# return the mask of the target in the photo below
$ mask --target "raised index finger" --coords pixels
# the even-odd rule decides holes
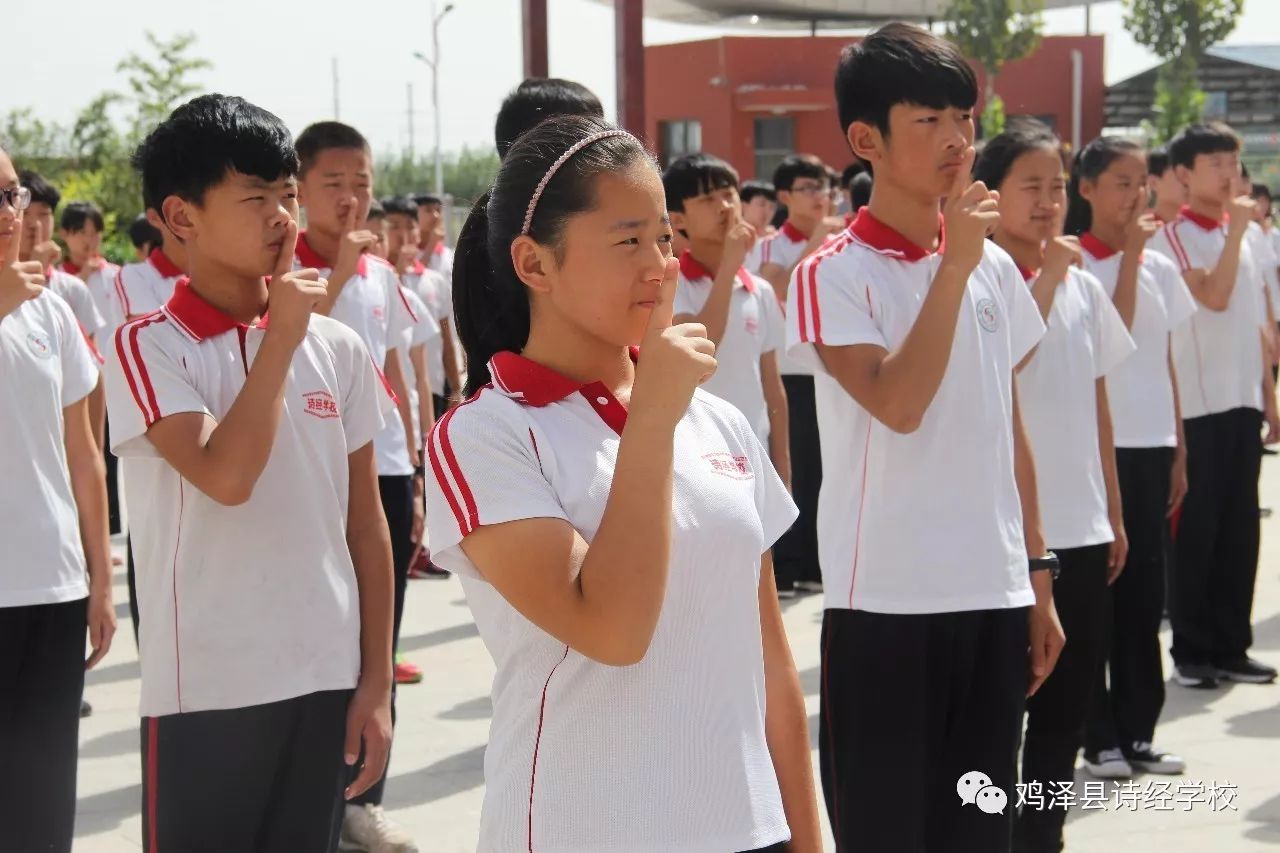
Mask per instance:
[[[298,229],[297,222],[290,217],[286,224],[286,231],[273,274],[275,280],[291,272],[295,256],[298,236]]]
[[[974,146],[968,146],[963,153],[959,168],[953,182],[949,196],[951,200],[959,199],[967,190],[973,182],[972,169],[976,153]]]
[[[667,259],[658,303],[652,309],[649,321],[649,329],[659,331],[671,327],[674,314],[674,300],[677,285],[679,262],[673,258]]]
[[[10,241],[6,249],[5,258],[6,265],[10,265],[18,262],[19,258],[19,253],[22,235],[23,219],[24,211],[18,210],[15,215],[14,228]]]

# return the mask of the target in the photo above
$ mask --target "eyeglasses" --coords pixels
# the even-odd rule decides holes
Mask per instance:
[[[22,211],[27,209],[31,202],[31,192],[28,188],[19,186],[7,189],[0,189],[0,205],[6,204],[12,207],[17,211]]]
[[[790,193],[808,196],[813,196],[826,193],[827,189],[825,185],[817,184],[803,184],[799,185],[795,185],[790,189]]]

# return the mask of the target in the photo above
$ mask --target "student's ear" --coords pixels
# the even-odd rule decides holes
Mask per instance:
[[[528,236],[522,235],[513,241],[510,252],[514,270],[518,278],[533,291],[539,293],[548,293],[551,288],[551,273],[555,268],[552,250],[543,246]]]
[[[1078,191],[1081,198],[1091,204],[1096,190],[1096,185],[1094,181],[1087,179],[1080,179],[1078,186]]]
[[[1173,167],[1175,177],[1179,183],[1185,187],[1189,187],[1189,183],[1191,178],[1192,170],[1185,166],[1179,165]]]
[[[196,224],[192,215],[191,205],[186,201],[175,195],[169,195],[162,203],[161,210],[163,217],[162,225],[167,226],[170,232],[181,241],[185,243],[195,236]]]
[[[846,136],[850,149],[855,156],[864,161],[874,165],[883,160],[884,138],[879,128],[865,122],[855,121],[848,127]]]

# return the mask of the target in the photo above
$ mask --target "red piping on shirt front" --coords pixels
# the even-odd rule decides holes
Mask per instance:
[[[866,491],[869,462],[869,447],[873,420],[868,414],[867,428],[862,465],[863,469],[861,481],[858,514],[855,529],[855,545],[849,591],[849,609],[853,609],[853,594],[860,553],[861,535],[861,526],[865,511]]]
[[[562,657],[552,668],[548,675],[542,692],[539,716],[532,763],[529,796],[528,821],[528,853],[533,853],[533,808],[537,761],[538,757],[547,701],[547,694],[550,682],[555,672],[568,656],[569,647],[566,643]]]
[[[131,392],[144,419],[144,424],[148,427],[160,418],[160,413],[155,401],[154,391],[147,373],[145,364],[141,358],[137,341],[137,334],[142,328],[165,319],[158,311],[117,329],[115,337],[117,354]],[[134,367],[131,368],[126,353],[124,339],[126,331],[129,335],[130,349],[134,357]],[[150,408],[144,403],[138,384],[139,378],[147,393]]]

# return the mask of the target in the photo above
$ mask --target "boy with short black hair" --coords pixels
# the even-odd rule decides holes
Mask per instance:
[[[45,267],[48,287],[64,299],[71,307],[82,330],[89,338],[93,338],[107,326],[107,321],[99,310],[91,293],[83,280],[58,268],[62,261],[62,249],[52,238],[54,226],[54,214],[61,201],[61,193],[35,171],[23,170],[18,179],[30,192],[30,206],[24,214],[20,256],[25,261],[38,261]]]
[[[172,296],[177,283],[186,277],[186,249],[165,224],[157,206],[163,200],[147,199],[144,185],[144,202],[148,207],[143,215],[155,234],[147,234],[135,223],[139,236],[151,239],[158,236],[158,244],[152,241],[150,250],[135,263],[127,264],[118,271],[115,282],[118,299],[125,320],[133,320],[159,310]],[[134,169],[141,171],[140,165],[135,158]],[[140,245],[135,239],[135,248],[140,250]]]
[[[998,219],[995,197],[971,179],[977,80],[956,47],[918,27],[891,23],[844,50],[837,68],[835,90],[839,118],[852,152],[876,170],[872,200],[846,232],[799,266],[789,295],[787,324],[790,352],[815,367],[824,469],[830,473],[822,485],[820,538],[827,602],[823,630],[820,760],[828,810],[839,849],[995,853],[1010,850],[1017,753],[1025,700],[1048,677],[1064,641],[1052,602],[1051,562],[1027,561],[1046,557],[1038,514],[1033,460],[1021,424],[1013,371],[1046,329],[1017,266],[985,236]]]
[[[418,227],[420,233],[419,252],[418,259],[429,269],[441,274],[447,281],[452,281],[452,275],[454,256],[453,250],[446,245],[446,238],[443,199],[433,194],[419,194],[413,198],[417,208]]]
[[[1204,308],[1173,333],[1172,346],[1187,447],[1188,490],[1176,531],[1171,608],[1176,679],[1183,686],[1209,688],[1224,680],[1262,684],[1275,680],[1276,668],[1247,656],[1252,642],[1251,617],[1260,535],[1257,485],[1262,451],[1258,437],[1265,418],[1269,444],[1280,438],[1280,419],[1264,336],[1268,331],[1264,277],[1246,239],[1256,204],[1248,194],[1238,195],[1241,172],[1239,136],[1223,124],[1197,124],[1184,129],[1169,145],[1169,158],[1178,182],[1187,188],[1188,204],[1152,238],[1149,246],[1177,263],[1194,298]]]
[[[61,271],[74,275],[84,282],[105,324],[94,337],[102,347],[124,319],[114,282],[119,267],[101,256],[101,246],[105,223],[101,210],[91,202],[74,201],[66,204],[59,218],[59,233],[67,247],[67,259],[58,267]]]
[[[396,267],[405,286],[421,298],[440,328],[440,336],[427,342],[429,367],[435,417],[442,417],[448,408],[448,398],[461,392],[462,384],[459,352],[453,325],[452,283],[442,275],[426,267],[417,256],[420,239],[417,204],[408,196],[386,199],[382,204],[387,213],[389,259]]]
[[[1148,190],[1152,198],[1152,210],[1160,224],[1174,221],[1178,216],[1183,205],[1187,203],[1187,188],[1179,179],[1173,167],[1168,149],[1164,147],[1150,149],[1147,155],[1148,175]]]
[[[816,521],[818,498],[823,476],[812,371],[786,353],[779,353],[779,363],[788,402],[792,495],[799,509],[799,518],[775,545],[774,554],[779,595],[792,598],[798,591],[821,592],[823,587],[819,561]],[[787,217],[776,234],[761,245],[759,275],[771,284],[784,306],[787,302],[793,274],[802,260],[820,248],[830,235],[844,227],[840,218],[829,216],[830,204],[827,167],[813,155],[792,155],[784,159],[774,171],[773,181],[780,206],[786,207]]]
[[[152,225],[145,214],[140,214],[130,225],[128,231],[131,243],[134,247],[136,259],[141,262],[155,249],[160,248],[162,244],[162,237],[159,229]]]
[[[374,439],[379,489],[389,528],[393,552],[394,594],[392,649],[396,649],[403,610],[409,560],[415,548],[412,532],[420,527],[425,507],[413,497],[422,484],[421,445],[415,433],[406,376],[397,346],[402,337],[417,321],[406,301],[393,266],[367,256],[376,243],[377,236],[363,226],[372,202],[373,162],[368,142],[358,130],[341,122],[325,121],[309,125],[295,142],[299,159],[299,202],[306,212],[308,229],[298,236],[297,265],[315,267],[330,279],[327,292],[316,309],[356,331],[395,395],[399,417],[392,417]],[[385,817],[381,806],[386,778],[385,774],[365,794],[348,803],[343,826],[344,841],[397,853],[411,853],[416,849],[408,835]],[[396,698],[392,695],[393,721]]]
[[[672,228],[685,234],[690,246],[681,254],[679,280],[674,308],[677,321],[705,325],[708,338],[716,345],[718,369],[703,385],[705,390],[735,405],[746,417],[763,446],[769,447],[770,457],[784,483],[791,483],[785,394],[777,364],[777,350],[784,344],[784,323],[777,299],[769,283],[747,271],[743,263],[757,238],[755,228],[742,218],[737,173],[728,163],[704,152],[678,158],[664,171],[663,182]]]
[[[527,78],[506,96],[499,110],[495,123],[495,141],[499,159],[505,158],[507,151],[519,136],[549,117],[567,115],[603,118],[603,109],[598,97],[583,85],[573,81],[557,78]]]
[[[386,214],[380,203],[375,198],[370,204],[364,227],[374,235],[375,242],[370,251],[373,256],[390,262],[387,241],[387,225]]]

